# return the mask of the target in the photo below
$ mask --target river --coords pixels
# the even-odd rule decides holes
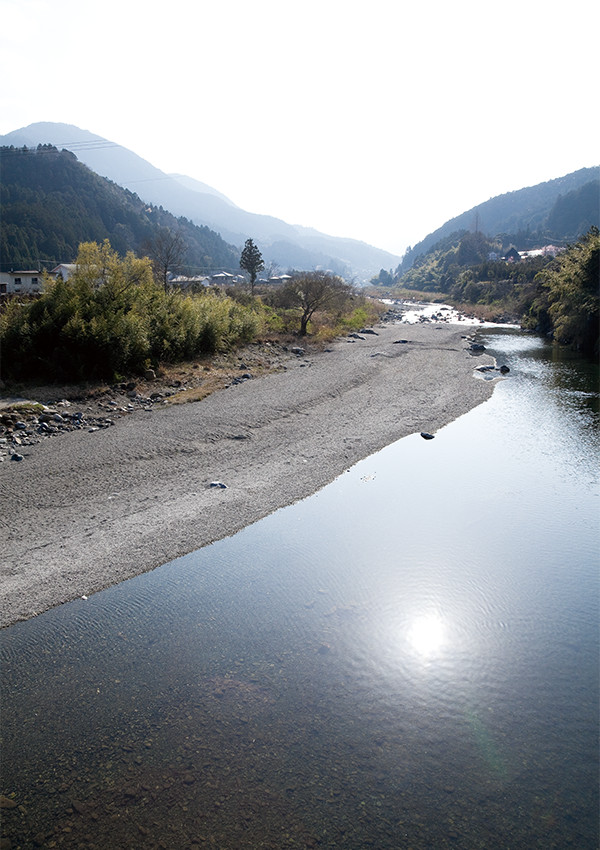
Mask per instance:
[[[3,685],[2,742],[2,800],[7,847],[148,848],[489,848],[596,848],[598,844],[598,686],[599,425],[598,368],[529,334],[482,329],[487,350],[511,368],[488,401],[439,431],[433,441],[410,435],[358,464],[316,495],[275,513],[238,534],[142,576],[6,629],[0,635]]]

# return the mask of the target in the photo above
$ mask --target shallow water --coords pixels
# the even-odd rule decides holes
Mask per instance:
[[[489,401],[439,431],[431,442],[413,434],[360,463],[315,496],[278,512],[233,537],[118,586],[0,633],[4,689],[2,790],[23,807],[5,811],[6,833],[15,845],[101,848],[273,847],[384,848],[597,847],[598,777],[598,373],[579,359],[562,355],[535,337],[504,331],[484,338],[489,350],[512,370]]]

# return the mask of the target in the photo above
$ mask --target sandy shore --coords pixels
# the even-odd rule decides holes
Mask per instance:
[[[4,626],[141,573],[233,533],[281,507],[314,493],[356,462],[411,432],[433,432],[489,397],[494,384],[473,378],[473,368],[483,362],[472,358],[458,325],[385,325],[363,340],[339,340],[326,352],[290,359],[287,370],[236,385],[198,402],[125,417],[108,430],[72,432],[32,447],[22,463],[0,463],[1,526],[0,604]],[[209,487],[214,480],[226,483],[226,489]]]

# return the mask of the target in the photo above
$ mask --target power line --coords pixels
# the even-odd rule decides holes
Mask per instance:
[[[119,144],[100,139],[86,142],[85,141],[77,142],[41,143],[31,146],[27,144],[19,145],[3,145],[2,147],[7,149],[3,153],[17,154],[25,150],[42,153],[53,153],[55,149],[59,151],[65,149],[72,151],[77,150],[90,150],[123,147]]]
[[[2,156],[20,155],[24,150],[39,155],[52,154],[66,150],[72,153],[85,152],[96,150],[105,150],[113,148],[120,148],[130,153],[144,162],[143,158],[125,148],[121,145],[103,140],[98,141],[63,143],[40,143],[37,147],[21,146],[4,146],[0,148]],[[119,179],[125,181],[129,184],[172,180],[175,179],[148,163],[151,168],[155,168],[161,176],[134,179],[120,177]],[[106,178],[115,182],[112,178]]]

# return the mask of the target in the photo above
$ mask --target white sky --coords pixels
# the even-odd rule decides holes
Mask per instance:
[[[181,172],[209,184],[249,211],[266,213],[337,236],[355,237],[398,254],[452,217],[494,196],[600,163],[598,103],[599,14],[597,0],[505,0],[495,3],[469,0],[223,0],[0,0],[0,135],[38,121],[69,122],[125,146],[166,172]]]

